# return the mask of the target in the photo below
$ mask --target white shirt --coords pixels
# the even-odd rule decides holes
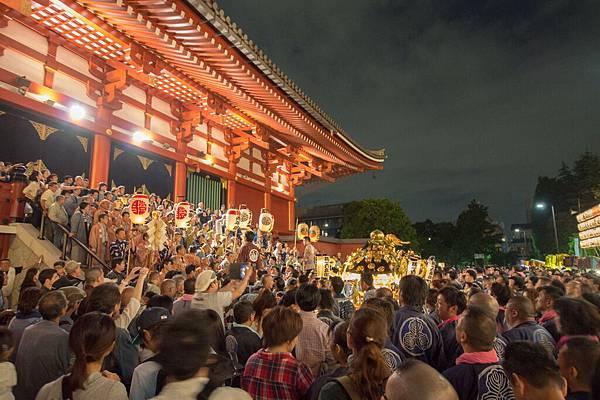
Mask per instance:
[[[228,291],[223,291],[219,292],[208,293],[204,292],[197,293],[193,296],[191,307],[198,309],[209,309],[213,310],[218,313],[220,317],[223,324],[224,324],[224,309],[230,305],[233,300],[232,296],[232,292]]]
[[[93,372],[84,383],[84,390],[79,389],[73,392],[72,400],[127,400],[127,393],[125,387],[122,383],[108,379],[98,372]],[[62,399],[62,382],[64,376],[61,377],[43,386],[36,396],[36,400],[58,400]]]
[[[17,383],[17,375],[15,367],[12,363],[8,362],[0,362],[0,400],[14,400],[15,398],[12,393],[12,389]]]
[[[14,267],[10,267],[8,272],[6,274],[5,283],[2,287],[2,291],[1,292],[2,296],[6,298],[8,300],[8,299],[11,295],[13,291],[16,273],[15,269]],[[4,303],[8,308],[8,302]]]
[[[55,192],[49,189],[46,189],[43,193],[40,198],[40,203],[43,209],[46,210],[49,208],[52,203],[54,203],[55,199]]]
[[[137,314],[141,306],[140,301],[132,297],[128,304],[116,319],[115,318],[115,323],[118,328],[127,329],[131,322]]]
[[[37,194],[40,189],[40,183],[36,181],[31,181],[23,190],[23,195],[27,197],[29,200],[34,201]]]

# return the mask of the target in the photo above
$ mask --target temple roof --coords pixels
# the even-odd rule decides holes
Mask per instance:
[[[324,126],[366,157],[377,162],[383,162],[386,158],[385,149],[373,150],[365,149],[348,135],[338,123],[323,110],[288,77],[242,30],[231,18],[225,15],[224,10],[219,7],[216,1],[204,0],[188,0],[207,20],[274,83],[286,93],[307,112]]]
[[[114,91],[126,79],[151,88],[188,111],[208,116],[229,128],[235,137],[232,146],[248,140],[279,158],[292,164],[298,183],[315,177],[329,180],[371,169],[382,169],[385,158],[385,150],[369,150],[362,147],[280,70],[213,1],[203,0],[31,0],[31,15],[25,16],[12,11],[8,15],[41,32],[51,31],[55,41],[60,41],[55,34],[73,47],[93,65],[103,69],[106,79],[102,82]],[[102,93],[93,81],[87,92]],[[95,58],[101,58],[103,63],[96,63]]]

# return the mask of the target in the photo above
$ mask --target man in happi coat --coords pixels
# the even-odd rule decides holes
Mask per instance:
[[[444,369],[446,365],[442,339],[438,328],[431,318],[423,313],[423,307],[428,294],[427,282],[420,277],[413,275],[402,277],[399,286],[401,308],[395,313],[392,342],[400,351],[404,359],[414,358],[427,363],[440,371]]]
[[[493,345],[496,334],[496,326],[495,321],[484,309],[474,306],[469,306],[461,316],[456,329],[456,337],[464,351],[456,360],[456,365],[449,368],[443,374],[457,392],[461,400],[513,400],[514,396],[507,376],[501,365]]]

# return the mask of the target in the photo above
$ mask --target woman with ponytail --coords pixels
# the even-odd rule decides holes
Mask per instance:
[[[382,350],[387,337],[388,328],[387,323],[380,313],[373,309],[365,308],[357,310],[349,324],[347,335],[347,343],[352,353],[349,359],[350,373],[326,384],[322,389],[319,395],[319,400],[379,400],[384,393],[386,380],[392,374],[386,363]]]
[[[36,397],[36,400],[51,400],[60,399],[83,400],[127,400],[128,398],[125,387],[120,381],[117,375],[107,371],[102,371],[102,364],[107,355],[111,353],[115,345],[116,331],[115,323],[109,315],[98,312],[90,312],[78,318],[72,328],[69,337],[69,347],[76,358],[69,374],[63,376],[58,379],[43,386]]]

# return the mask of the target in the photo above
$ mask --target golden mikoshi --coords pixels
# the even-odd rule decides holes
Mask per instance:
[[[375,230],[370,234],[370,238],[364,246],[356,250],[348,256],[343,266],[343,276],[349,276],[352,274],[361,274],[367,272],[376,275],[389,275],[393,281],[410,274],[418,275],[426,279],[430,279],[434,271],[434,261],[421,259],[420,255],[409,249],[403,249],[402,246],[410,245],[410,242],[400,240],[393,234],[385,234],[380,230]]]

